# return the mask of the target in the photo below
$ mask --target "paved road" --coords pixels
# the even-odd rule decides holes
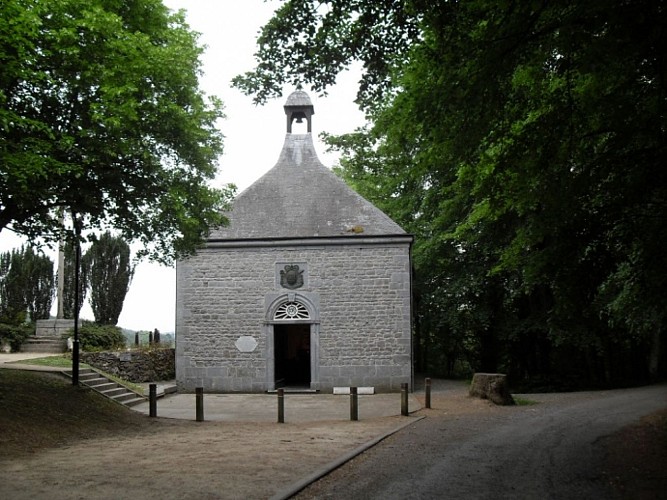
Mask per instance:
[[[455,416],[450,411],[424,410],[427,417],[365,453],[302,492],[297,498],[441,499],[608,499],[612,496],[600,471],[603,438],[650,413],[667,407],[667,386],[661,385],[638,389],[534,396],[527,397],[540,401],[538,405],[498,409]]]

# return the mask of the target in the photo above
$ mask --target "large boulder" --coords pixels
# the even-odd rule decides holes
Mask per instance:
[[[469,393],[470,397],[476,397],[489,400],[498,405],[514,405],[515,403],[509,391],[505,374],[489,373],[475,373],[471,385]]]

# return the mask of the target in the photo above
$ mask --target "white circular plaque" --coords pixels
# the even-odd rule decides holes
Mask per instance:
[[[240,336],[235,343],[236,348],[241,352],[253,352],[256,348],[258,344],[254,337],[250,336]]]

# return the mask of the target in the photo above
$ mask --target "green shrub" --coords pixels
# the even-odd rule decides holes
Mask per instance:
[[[125,347],[126,340],[121,328],[113,325],[98,325],[92,322],[83,321],[79,328],[79,332],[80,349],[84,351],[98,351],[118,349]],[[64,336],[74,338],[74,330],[70,329]]]
[[[12,352],[18,352],[24,341],[30,336],[34,334],[35,330],[34,325],[29,324],[13,325],[4,323],[0,323],[0,344],[9,343]]]

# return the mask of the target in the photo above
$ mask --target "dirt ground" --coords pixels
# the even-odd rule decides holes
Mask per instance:
[[[77,390],[55,374],[0,370],[0,498],[6,499],[151,498],[205,499],[232,498],[247,499],[268,498],[363,444],[405,422],[405,417],[389,417],[355,422],[337,421],[302,424],[203,422],[149,418],[103,400],[91,392]],[[57,391],[60,398],[51,397]]]
[[[605,472],[610,482],[621,498],[629,500],[655,500],[667,498],[667,409],[645,417],[637,424],[629,426],[609,437],[605,443],[606,453],[606,468]]]
[[[0,370],[0,498],[13,499],[117,499],[121,498],[240,499],[268,498],[316,471],[332,461],[405,422],[406,417],[388,417],[356,422],[336,421],[302,424],[203,422],[148,418],[102,399],[90,392],[74,388],[56,375]],[[606,445],[609,455],[609,476],[618,490],[629,498],[657,498],[654,479],[667,469],[667,411],[607,439]],[[500,410],[489,402],[467,398],[464,384],[458,384],[459,390],[447,390],[447,397],[435,396],[440,413],[459,418],[472,412],[491,416]],[[643,497],[635,495],[638,491],[647,492]],[[646,471],[646,475],[637,474],[637,469]]]

